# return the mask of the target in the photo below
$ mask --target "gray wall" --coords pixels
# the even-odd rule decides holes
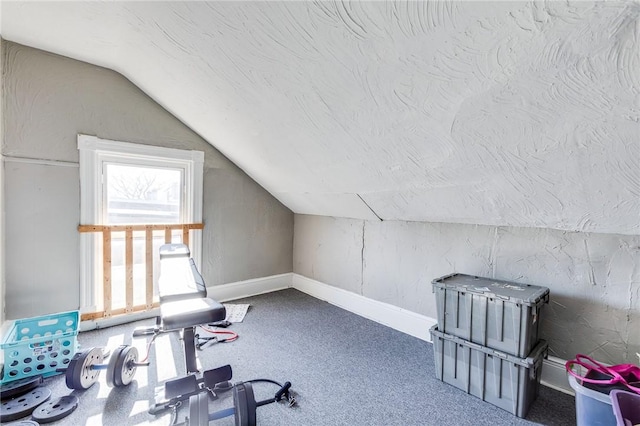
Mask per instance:
[[[5,273],[4,244],[4,237],[5,233],[4,222],[4,164],[0,156],[0,326],[4,323],[5,317]],[[4,72],[3,74],[4,64],[3,58],[4,44],[1,37],[0,40],[0,147],[4,146],[4,128],[3,124],[4,120],[4,98],[3,94],[4,80]]]
[[[77,133],[95,135],[101,138],[175,148],[205,151],[202,273],[209,286],[283,273],[292,272],[293,214],[215,149],[121,75],[113,71],[9,42],[3,42],[2,60],[5,73],[4,123],[5,129],[2,153],[5,157],[6,257],[6,280],[7,318],[17,318],[76,308],[79,304],[79,178]]]
[[[392,304],[432,318],[437,318],[435,300],[431,287],[432,279],[454,272],[464,273],[550,287],[551,301],[542,312],[542,337],[549,341],[552,355],[565,359],[571,358],[577,353],[590,354],[605,362],[639,362],[640,344],[640,236],[565,232],[546,229],[393,221],[384,222],[300,215],[295,215],[294,236],[294,272],[319,281],[380,301]]]

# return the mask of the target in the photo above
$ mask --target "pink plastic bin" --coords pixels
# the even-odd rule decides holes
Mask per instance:
[[[640,424],[640,394],[630,392],[621,390],[612,390],[610,394],[613,409],[617,422],[617,426],[634,426]]]

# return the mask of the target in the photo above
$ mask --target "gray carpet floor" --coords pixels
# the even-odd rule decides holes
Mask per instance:
[[[435,379],[432,345],[346,311],[297,291],[290,289],[245,299],[233,303],[250,303],[251,307],[242,323],[237,323],[229,328],[241,336],[236,342],[212,344],[197,353],[202,370],[229,364],[233,367],[233,382],[267,377],[280,382],[291,381],[299,404],[291,409],[284,404],[271,404],[257,409],[258,424],[265,425],[526,425],[576,425],[574,398],[543,386],[526,419],[522,419]],[[66,418],[52,424],[87,425],[169,425],[173,419],[170,411],[155,417],[147,413],[158,385],[185,372],[183,352],[178,333],[165,333],[156,339],[149,351],[150,368],[139,368],[132,383],[126,388],[108,388],[103,373],[95,385],[83,392],[67,389],[63,375],[46,379],[45,384],[52,392],[52,398],[73,394],[80,398],[79,408]],[[131,333],[136,326],[153,325],[153,319],[79,334],[79,342],[83,348],[98,346],[114,349],[120,344],[132,344],[138,348],[142,358],[147,352],[148,337],[132,339]],[[258,383],[254,385],[257,400],[271,397],[277,389],[275,385]],[[212,411],[233,406],[228,392],[209,404]],[[234,425],[233,417],[211,423],[218,425]],[[188,406],[178,409],[178,422],[188,414]]]

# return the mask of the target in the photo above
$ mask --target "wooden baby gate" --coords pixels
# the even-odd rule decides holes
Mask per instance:
[[[81,320],[90,320],[135,312],[150,310],[160,305],[153,301],[153,285],[154,281],[153,266],[153,231],[164,231],[164,243],[171,243],[173,230],[182,230],[182,243],[189,245],[189,230],[203,230],[204,224],[200,223],[191,224],[147,224],[125,225],[79,225],[78,229],[80,233],[93,232],[101,232],[102,236],[103,310],[99,312],[81,314]],[[125,308],[112,309],[112,254],[111,241],[113,232],[125,232]],[[145,231],[145,265],[146,269],[145,286],[146,304],[133,306],[134,291],[133,234],[137,231]]]

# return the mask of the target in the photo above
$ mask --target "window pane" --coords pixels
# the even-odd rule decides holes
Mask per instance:
[[[145,167],[116,164],[106,164],[105,176],[106,180],[107,224],[163,224],[180,223],[182,169],[177,169]]]

